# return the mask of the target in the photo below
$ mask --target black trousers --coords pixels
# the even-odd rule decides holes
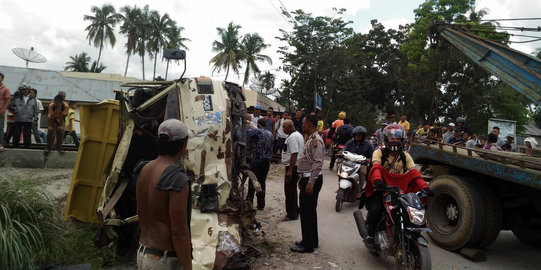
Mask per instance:
[[[297,171],[297,166],[293,167],[291,180],[289,182],[284,180],[284,192],[285,196],[286,216],[291,219],[297,219],[299,215],[299,210],[297,185],[299,178]],[[289,166],[286,166],[286,172],[289,168]]]
[[[255,174],[262,189],[264,191],[266,190],[266,178],[270,167],[270,163],[269,158],[265,160],[257,163],[251,166],[251,171]],[[265,206],[265,192],[257,194],[257,208],[262,210]],[[253,203],[253,200],[255,191],[251,183],[249,186],[246,200],[247,200]]]
[[[313,190],[313,194],[309,195],[305,193],[306,188],[309,178],[305,177],[301,178],[299,182],[299,186],[300,192],[299,191],[300,207],[300,216],[302,236],[302,243],[304,248],[311,249],[318,245],[318,241],[317,212],[317,205],[319,193],[322,187],[323,178],[320,174],[314,184]]]
[[[14,139],[13,146],[17,148],[18,146],[19,148],[19,143],[21,132],[22,130],[23,134],[23,139],[24,147],[26,148],[30,148],[31,146],[32,124],[32,122],[14,122],[13,127],[13,131],[14,131],[13,135]]]
[[[376,227],[378,222],[383,214],[384,208],[382,200],[382,192],[374,192],[371,196],[367,198],[366,206],[367,212],[368,210],[367,216],[367,220],[366,220],[368,228],[368,235],[374,238],[376,231]]]

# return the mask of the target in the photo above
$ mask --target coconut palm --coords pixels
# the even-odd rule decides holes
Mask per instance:
[[[188,50],[188,48],[185,44],[185,42],[190,41],[190,39],[182,37],[182,36],[181,32],[185,29],[183,28],[185,27],[179,26],[170,29],[170,33],[168,33],[169,37],[169,41],[166,45],[167,48],[174,48],[178,49],[182,48]],[[166,72],[165,76],[165,80],[167,80],[169,64],[170,60],[168,59],[167,58]]]
[[[260,81],[262,85],[266,90],[265,94],[267,94],[270,89],[273,88],[274,88],[275,84],[276,76],[268,71],[265,72],[265,73],[259,76],[259,81]]]
[[[243,83],[243,87],[247,83],[250,75],[250,71],[252,71],[253,75],[257,77],[260,72],[260,70],[256,63],[259,61],[267,62],[272,65],[272,60],[269,56],[261,54],[262,51],[270,46],[269,44],[265,44],[263,38],[256,33],[252,34],[246,34],[243,39],[242,44],[244,48],[244,51],[246,66]]]
[[[228,75],[231,67],[237,74],[240,67],[240,61],[244,59],[243,51],[241,43],[240,44],[239,30],[241,26],[233,24],[231,21],[226,29],[218,27],[217,29],[220,41],[216,40],[213,43],[213,51],[218,53],[209,61],[209,64],[213,64],[213,71],[221,71],[224,67],[226,70],[226,75],[224,80],[227,80]]]
[[[165,44],[169,43],[170,38],[170,34],[172,31],[172,29],[176,29],[176,23],[171,19],[167,13],[160,15],[158,11],[152,11],[149,18],[150,22],[150,38],[148,44],[148,49],[150,57],[154,59],[153,78],[155,78],[156,70],[156,66],[157,60],[160,50]]]
[[[99,66],[97,66],[97,61],[93,61],[93,62],[90,69],[89,68],[89,72],[96,73],[100,73],[107,67],[102,64],[104,63],[99,63]]]
[[[91,11],[94,15],[84,15],[83,19],[92,23],[86,27],[85,31],[88,31],[87,39],[89,40],[89,44],[92,43],[95,47],[99,47],[99,53],[97,61],[98,65],[99,64],[104,43],[108,41],[111,46],[114,47],[116,40],[115,34],[113,30],[115,26],[119,21],[121,17],[117,12],[116,14],[115,8],[110,4],[104,4],[101,8],[96,6],[91,6]]]
[[[145,80],[145,69],[144,58],[147,51],[147,43],[149,39],[150,27],[149,19],[150,13],[148,5],[145,5],[142,10],[137,23],[140,27],[141,31],[136,43],[136,50],[138,54],[141,58],[142,70],[143,80]]]
[[[70,56],[71,61],[66,62],[67,66],[63,68],[67,71],[82,72],[89,72],[88,65],[91,59],[85,52],[80,53],[82,54],[77,54],[74,56]]]
[[[135,5],[134,7],[126,6],[123,7],[119,10],[122,12],[122,24],[120,27],[120,32],[126,36],[127,40],[125,45],[126,49],[127,58],[124,76],[124,78],[127,74],[128,66],[131,55],[136,53],[137,40],[141,34],[141,26],[139,23],[142,10]]]

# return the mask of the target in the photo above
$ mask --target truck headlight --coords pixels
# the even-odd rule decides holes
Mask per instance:
[[[420,226],[425,224],[425,210],[423,209],[417,209],[409,206],[408,205],[407,210],[409,216],[410,222],[416,225]]]
[[[344,171],[340,173],[340,178],[342,178],[347,179],[349,175],[348,174],[348,173]]]

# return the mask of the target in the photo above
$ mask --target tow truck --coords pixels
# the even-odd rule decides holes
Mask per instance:
[[[468,248],[477,250],[488,246],[495,241],[501,230],[511,230],[520,241],[539,247],[541,243],[541,158],[527,156],[520,153],[490,151],[479,149],[472,149],[440,143],[435,144],[415,142],[411,144],[410,153],[416,163],[430,166],[433,172],[429,179],[431,188],[435,193],[434,198],[430,200],[427,215],[428,226],[432,231],[429,235],[433,242],[446,250],[459,251]],[[435,24],[431,28],[431,40],[437,42],[442,39],[453,45],[472,61],[515,89],[537,105],[541,104],[541,61],[534,57],[512,49],[502,44],[482,38],[457,25]]]

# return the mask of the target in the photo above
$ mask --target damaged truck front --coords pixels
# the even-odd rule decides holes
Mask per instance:
[[[191,231],[194,269],[218,269],[242,267],[238,259],[243,253],[242,236],[256,228],[255,212],[250,203],[243,201],[244,182],[248,179],[256,186],[256,190],[262,192],[246,162],[246,107],[241,87],[232,83],[216,81],[204,77],[190,79],[180,79],[176,81],[131,83],[122,86],[129,87],[129,91],[117,91],[116,96],[119,106],[119,132],[114,152],[108,165],[103,171],[103,191],[96,210],[97,220],[101,228],[94,240],[97,246],[102,247],[108,245],[113,248],[119,257],[131,258],[138,245],[139,231],[136,209],[135,186],[137,179],[133,175],[133,170],[139,161],[157,158],[156,140],[158,126],[164,120],[174,118],[183,121],[195,136],[188,141],[188,156],[182,162],[191,177],[192,199]],[[78,170],[77,166],[91,166],[91,164],[77,163],[74,173]],[[87,155],[83,146],[80,156]],[[73,182],[70,197],[74,189]]]

